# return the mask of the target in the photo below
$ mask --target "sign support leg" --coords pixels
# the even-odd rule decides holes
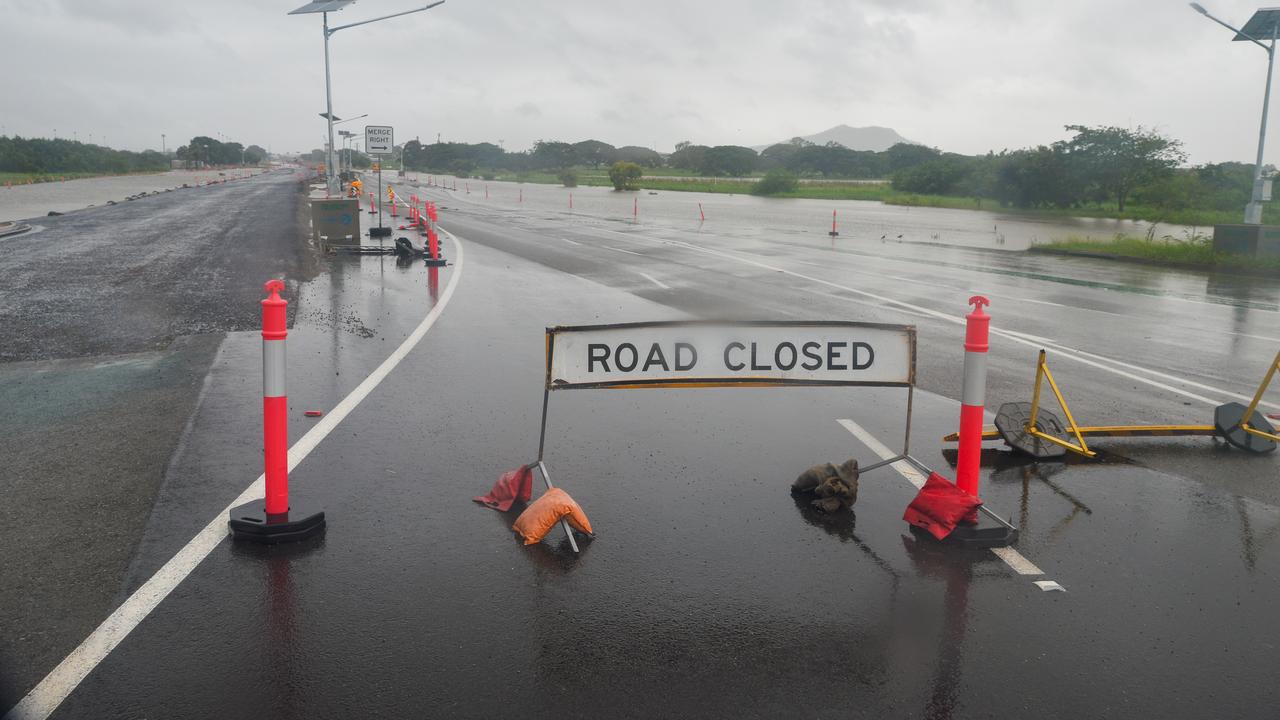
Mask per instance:
[[[543,461],[547,418],[549,402],[549,388],[544,388],[544,399],[542,409],[538,452],[536,464],[548,490],[554,487],[551,481],[546,467]],[[572,549],[575,554],[580,552],[570,527],[566,520],[561,519],[560,523]]]

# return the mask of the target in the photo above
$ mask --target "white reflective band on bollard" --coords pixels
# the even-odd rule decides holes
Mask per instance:
[[[263,397],[282,397],[287,395],[286,388],[286,342],[282,340],[263,340]]]

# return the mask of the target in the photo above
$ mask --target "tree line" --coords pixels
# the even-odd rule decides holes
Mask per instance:
[[[175,151],[175,157],[189,165],[200,166],[235,165],[243,163],[256,165],[267,159],[268,154],[266,150],[257,145],[245,146],[237,142],[224,142],[205,136],[196,136]]]
[[[15,136],[0,136],[0,171],[17,173],[40,174],[75,173],[120,173],[163,170],[169,168],[169,161],[163,154],[153,151],[136,152],[113,149],[94,144],[62,139],[26,138]]]
[[[63,139],[25,138],[14,136],[0,136],[0,171],[33,174],[84,173],[118,173],[162,171],[171,167],[170,157],[153,150],[138,152],[114,149],[94,144]],[[257,164],[267,159],[268,151],[256,145],[245,146],[234,142],[224,143],[209,137],[198,136],[176,150],[174,157],[192,164],[217,165],[241,164],[242,159],[250,164]]]
[[[403,146],[404,165],[409,170],[491,178],[495,172],[546,172],[574,178],[570,168],[601,168],[623,163],[632,176],[631,164],[648,171],[660,168],[706,177],[743,177],[770,172],[780,193],[795,186],[789,178],[828,179],[890,179],[894,190],[905,193],[969,197],[1018,208],[1070,208],[1107,202],[1122,212],[1133,202],[1166,210],[1197,209],[1234,210],[1248,198],[1252,183],[1252,166],[1232,162],[1185,168],[1186,155],[1180,142],[1144,128],[1068,125],[1069,138],[1048,145],[969,156],[900,142],[884,151],[858,151],[833,143],[818,146],[799,137],[761,150],[735,145],[705,146],[682,141],[667,156],[645,147],[611,145],[594,139],[579,142],[539,141],[527,151],[510,152],[495,144],[441,142],[425,144],[413,139]]]
[[[1182,169],[1186,156],[1180,142],[1144,128],[1092,127],[1073,125],[1064,128],[1073,135],[1065,140],[1032,148],[973,156],[936,152],[923,162],[896,171],[892,176],[893,189],[905,192],[993,199],[1002,205],[1026,208],[1071,208],[1090,204],[1113,203],[1120,213],[1133,201],[1168,210],[1193,208],[1236,209],[1251,192],[1253,167],[1240,163],[1220,163]]]

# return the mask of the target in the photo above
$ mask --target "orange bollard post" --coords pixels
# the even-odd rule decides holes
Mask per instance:
[[[274,543],[305,539],[323,530],[325,523],[324,513],[290,499],[288,488],[288,438],[287,421],[288,405],[285,376],[286,368],[285,342],[288,334],[286,313],[288,302],[278,295],[286,287],[280,279],[271,279],[264,286],[270,296],[262,301],[264,442],[265,498],[232,508],[229,515],[229,525],[235,538]]]

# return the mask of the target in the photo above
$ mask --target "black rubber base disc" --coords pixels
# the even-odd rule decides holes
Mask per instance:
[[[995,421],[995,426],[1006,443],[1014,449],[1038,459],[1050,459],[1064,457],[1067,452],[1066,448],[1033,436],[1026,432],[1027,425],[1031,415],[1032,403],[1007,403],[999,407]],[[1037,416],[1037,428],[1043,433],[1068,440],[1067,432],[1059,419],[1053,413],[1041,408]]]
[[[969,548],[982,548],[1005,547],[1014,544],[1018,537],[1018,529],[1010,528],[979,511],[977,525],[959,525],[948,535],[939,542],[925,530],[909,524],[909,529],[917,536],[945,544]]]
[[[1214,421],[1216,433],[1225,438],[1228,443],[1240,449],[1259,454],[1271,452],[1276,449],[1276,442],[1247,432],[1239,426],[1248,408],[1239,402],[1232,402],[1220,406],[1215,410]],[[1275,429],[1260,412],[1255,411],[1248,421],[1251,428],[1274,434]]]
[[[446,265],[447,261],[442,257],[433,259],[429,257],[425,259],[425,264],[428,266],[441,267]]]
[[[269,544],[299,541],[323,532],[325,525],[325,516],[324,512],[293,501],[287,514],[268,515],[265,510],[265,499],[250,502],[232,509],[229,514],[229,524],[235,540],[245,540]]]
[[[393,229],[391,226],[385,226],[383,227],[375,227],[369,229],[369,237],[391,237]]]

